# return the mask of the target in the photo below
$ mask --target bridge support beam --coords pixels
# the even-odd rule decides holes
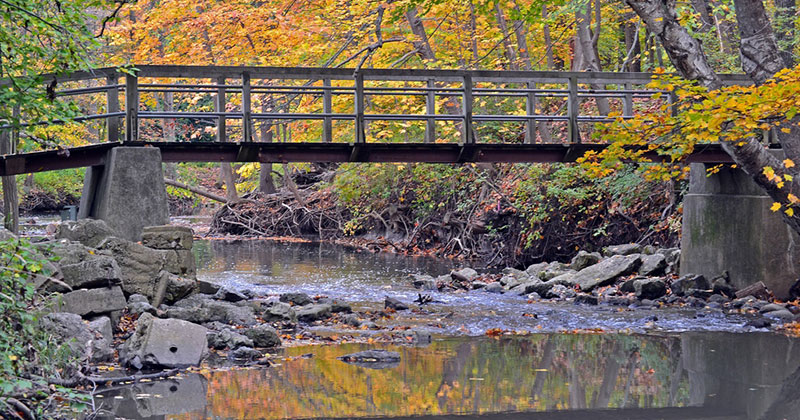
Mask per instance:
[[[689,192],[684,199],[681,250],[681,274],[694,273],[703,275],[710,279],[727,271],[734,286],[741,288],[757,281],[763,281],[778,298],[786,298],[790,287],[800,276],[800,237],[785,224],[779,215],[769,209],[773,202],[744,172],[738,169],[723,168],[717,173],[707,177],[707,164],[696,163],[691,165]]]
[[[104,166],[94,166],[87,168],[78,217],[102,219],[123,238],[134,241],[140,241],[142,229],[146,226],[164,225],[169,223],[169,212],[166,192],[162,169],[162,163],[160,149],[152,147],[115,147],[108,151]]]

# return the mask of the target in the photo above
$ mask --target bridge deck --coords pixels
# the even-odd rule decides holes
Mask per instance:
[[[408,162],[453,163],[478,162],[519,163],[573,162],[587,151],[603,149],[605,145],[589,144],[559,145],[555,144],[437,144],[403,143],[390,144],[382,143],[353,144],[339,143],[182,143],[164,142],[152,143],[138,142],[128,143],[114,142],[56,150],[0,156],[0,176],[91,166],[103,165],[109,149],[119,146],[143,146],[160,148],[164,162],[251,162],[274,163],[303,162]],[[730,157],[715,143],[704,146],[687,158],[687,162],[720,163],[731,163]],[[654,161],[659,160],[659,156],[651,155]]]

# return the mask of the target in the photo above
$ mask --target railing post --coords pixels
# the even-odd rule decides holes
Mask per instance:
[[[332,113],[332,97],[331,80],[328,78],[323,78],[323,113],[327,115],[323,119],[323,138],[324,142],[328,143],[332,142],[332,117],[328,116]]]
[[[578,124],[578,114],[579,110],[578,93],[578,87],[577,76],[574,75],[569,77],[568,115],[568,143],[579,143],[581,142]]]
[[[632,90],[632,86],[630,83],[626,83],[624,89],[629,92],[626,92],[624,97],[623,112],[623,116],[628,117],[633,116],[633,95],[630,91]]]
[[[526,122],[526,129],[525,142],[529,144],[534,144],[536,137],[536,121],[532,117],[536,115],[536,99],[534,90],[536,87],[536,83],[532,82],[527,82],[527,87],[526,114],[529,117]]]
[[[427,79],[426,106],[426,114],[431,115],[435,115],[436,111],[435,104],[435,83],[435,79]],[[426,121],[426,125],[424,143],[435,143],[436,137],[436,131],[435,118],[429,117]]]
[[[113,88],[109,88],[106,92],[107,105],[106,110],[107,113],[115,113],[119,112],[119,90],[117,86],[118,84],[118,76],[115,72],[113,75],[107,75],[106,84],[109,86],[113,86]],[[107,142],[117,142],[119,139],[119,117],[114,116],[107,119]]]
[[[139,140],[139,122],[138,115],[139,105],[138,76],[135,74],[126,74],[125,100],[126,116],[126,142],[134,142]]]
[[[364,104],[364,84],[363,73],[357,71],[354,76],[355,78],[355,111],[356,115],[355,126],[355,143],[366,143],[364,112],[365,105]]]
[[[243,72],[242,77],[242,126],[243,142],[252,142],[252,128],[253,130],[252,121],[251,98],[251,81],[250,74],[246,72]]]
[[[463,144],[474,143],[475,138],[472,131],[473,105],[472,76],[468,74],[463,77],[463,87],[464,91],[462,99],[462,103],[464,115],[463,116],[462,140]]]
[[[225,77],[223,76],[217,78],[217,95],[215,103],[215,111],[218,113],[225,113],[226,107],[226,91],[224,86],[226,81]],[[217,142],[226,142],[226,119],[224,115],[219,115],[217,119]]]

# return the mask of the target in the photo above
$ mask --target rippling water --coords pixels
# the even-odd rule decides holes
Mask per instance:
[[[567,304],[530,304],[518,296],[471,292],[467,293],[432,293],[441,303],[432,304],[427,312],[402,317],[392,322],[413,322],[439,335],[426,347],[354,344],[286,348],[281,351],[279,364],[269,368],[202,371],[170,380],[139,384],[105,392],[94,402],[123,418],[239,419],[354,418],[402,418],[420,416],[424,418],[541,419],[784,419],[800,419],[800,347],[797,340],[770,333],[744,332],[740,320],[705,311],[630,311],[607,307],[586,307]],[[353,302],[361,309],[380,308],[385,295],[409,301],[417,295],[407,278],[410,273],[443,274],[452,268],[449,263],[430,259],[361,253],[330,245],[248,241],[230,243],[200,241],[196,243],[199,277],[235,288],[248,288],[268,295],[297,290],[314,295],[321,294]],[[341,355],[370,348],[381,348],[399,352],[402,360],[396,366],[379,370],[350,365],[336,359]],[[493,338],[484,336],[485,329],[492,328],[551,332],[526,336]],[[596,327],[626,333],[576,334],[563,331]],[[537,313],[538,320],[521,314]],[[453,314],[442,321],[442,314]]]

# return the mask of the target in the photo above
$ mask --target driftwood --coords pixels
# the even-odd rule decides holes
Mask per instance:
[[[753,296],[756,298],[763,300],[768,300],[770,297],[770,292],[762,281],[757,282],[743,288],[736,292],[736,298],[742,298],[748,296]]]
[[[164,180],[166,184],[179,188],[184,189],[204,197],[223,203],[228,203],[228,199],[225,197],[200,188],[188,185],[171,179],[165,178]]]

